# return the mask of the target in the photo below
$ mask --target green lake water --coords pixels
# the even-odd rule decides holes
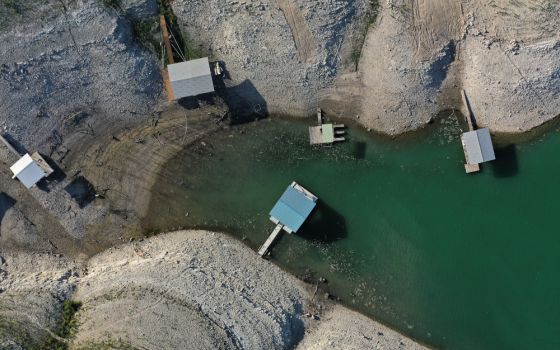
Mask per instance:
[[[456,119],[449,117],[411,139],[388,140],[355,128],[349,128],[349,142],[315,149],[308,145],[307,123],[274,118],[225,130],[207,137],[184,151],[167,164],[152,199],[150,214],[144,221],[145,228],[159,231],[182,227],[215,229],[231,233],[256,249],[268,236],[275,226],[268,220],[268,213],[288,184],[296,180],[320,198],[319,206],[297,235],[284,234],[272,251],[273,261],[298,276],[310,274],[327,278],[329,292],[339,297],[343,303],[432,346],[447,349],[560,349],[560,156],[560,135],[556,129],[529,143],[499,146],[496,151],[498,160],[483,166],[483,171],[475,175],[465,175],[459,137],[461,130]]]

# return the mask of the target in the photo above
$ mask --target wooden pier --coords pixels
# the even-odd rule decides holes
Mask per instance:
[[[469,130],[469,131],[461,135],[461,140],[466,162],[464,165],[465,171],[468,174],[478,172],[480,171],[480,163],[495,160],[495,156],[491,139],[490,133],[488,128],[477,129],[475,124],[473,115],[470,104],[465,91],[461,90],[462,99],[465,109],[465,115]]]
[[[466,120],[468,125],[469,131],[475,131],[472,118],[472,114],[469,102],[468,101],[465,90],[462,89],[461,92],[462,100],[465,107],[466,116]],[[472,164],[464,163],[464,167],[467,174],[478,172],[480,171],[480,164]],[[464,143],[462,144],[465,157],[468,160],[466,147]]]
[[[262,257],[268,253],[270,247],[275,241],[278,237],[284,226],[280,223],[278,223],[273,231],[268,238],[264,243],[259,249],[258,254]]]
[[[475,130],[474,126],[472,113],[469,101],[468,100],[465,90],[461,90],[462,101],[465,107],[466,116],[466,120],[468,125],[469,131],[473,131]]]
[[[317,114],[318,126],[310,127],[309,128],[310,145],[327,144],[331,144],[337,142],[345,141],[345,124],[323,124],[322,110],[318,107]]]

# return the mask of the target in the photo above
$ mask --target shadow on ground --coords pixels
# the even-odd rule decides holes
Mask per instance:
[[[265,100],[250,80],[244,80],[241,84],[234,86],[218,88],[217,93],[225,102],[230,112],[230,123],[233,125],[241,124],[266,118],[268,115],[268,108]],[[224,74],[227,78],[230,74],[224,69]]]
[[[67,177],[66,174],[51,157],[41,154],[43,158],[53,170],[53,173],[46,178],[43,179],[37,183],[37,187],[41,190],[48,193],[57,184],[63,181]]]
[[[347,227],[345,218],[328,205],[320,201],[319,201],[315,209],[307,220],[302,226],[297,235],[308,240],[321,242],[322,243],[331,243],[343,239],[347,237]]]
[[[2,193],[0,193],[0,223],[8,210],[14,206],[16,202],[15,199],[6,194]]]
[[[77,176],[73,181],[64,188],[70,195],[78,204],[82,209],[92,202],[95,198],[96,192],[94,187],[85,177],[81,176]]]
[[[226,63],[222,61],[211,62],[212,78],[215,92],[196,96],[183,98],[178,101],[179,105],[188,110],[196,109],[204,105],[213,105],[217,103],[216,97],[222,100],[227,105],[229,112],[228,114],[231,125],[243,124],[268,117],[268,108],[265,100],[250,80],[245,80],[241,83],[237,85],[232,85],[231,75],[227,69]],[[214,74],[214,68],[217,63],[223,72],[218,75]]]

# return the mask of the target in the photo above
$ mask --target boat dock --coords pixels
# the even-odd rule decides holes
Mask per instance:
[[[466,111],[466,120],[468,125],[469,131],[461,135],[461,140],[466,162],[464,166],[466,174],[478,172],[480,171],[480,163],[495,160],[495,156],[492,142],[489,130],[488,128],[476,129],[473,120],[473,116],[470,104],[464,90],[461,90],[462,99]]]
[[[270,219],[276,226],[273,231],[258,251],[259,256],[263,257],[269,252],[270,248],[283,230],[289,233],[296,233],[301,226],[315,208],[318,198],[310,192],[294,181],[287,188],[270,212]]]
[[[318,107],[317,114],[318,126],[310,127],[309,128],[310,145],[327,144],[331,144],[337,142],[345,141],[345,124],[334,124],[330,123],[326,124],[323,124],[322,110]]]

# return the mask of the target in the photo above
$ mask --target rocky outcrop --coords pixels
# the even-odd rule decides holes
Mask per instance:
[[[466,89],[478,125],[490,127],[493,132],[523,132],[545,123],[560,114],[560,20],[556,14],[560,11],[560,4],[547,1],[535,1],[535,7],[525,3],[512,4],[504,0],[494,1],[492,7],[483,1],[450,2],[435,0],[391,0],[382,6],[381,13],[375,25],[369,32],[363,50],[356,84],[363,84],[360,122],[368,127],[393,135],[417,129],[426,124],[442,109],[461,108],[460,89]]]
[[[0,30],[0,94],[2,101],[0,108],[0,129],[12,135],[27,147],[33,149],[40,145],[56,146],[66,133],[88,133],[89,127],[148,114],[153,109],[161,92],[161,78],[156,60],[135,41],[129,22],[115,11],[96,0],[31,2],[19,5],[10,22],[3,21]],[[79,121],[75,120],[78,112],[83,112]]]
[[[193,53],[208,56],[214,59],[224,61],[230,76],[229,88],[225,93],[235,109],[241,105],[260,113],[264,112],[305,116],[316,110],[319,93],[331,83],[348,58],[348,48],[353,44],[352,37],[357,31],[356,24],[365,10],[365,1],[309,1],[297,0],[233,1],[225,2],[221,0],[178,0],[173,2],[173,8]]]
[[[524,132],[543,124],[560,114],[560,17],[560,2],[537,0],[532,5],[528,3],[519,3],[512,5],[504,1],[497,1],[494,11],[488,11],[482,3],[475,2],[466,10],[466,28],[462,61],[463,67],[462,84],[469,95],[475,118],[479,125],[489,127],[494,131],[514,133]]]
[[[449,72],[451,63],[455,60],[456,50],[452,40],[457,34],[457,29],[449,25],[456,19],[446,14],[456,6],[450,3],[441,8],[435,7],[429,9],[413,11],[408,5],[408,1],[392,1],[387,7],[383,8],[377,22],[370,30],[365,41],[359,66],[359,79],[363,85],[360,117],[358,121],[373,129],[389,134],[397,134],[416,129],[426,124],[441,108],[438,95],[441,90]],[[429,21],[432,18],[445,18],[445,22],[438,26],[445,29],[448,37],[433,36]],[[410,27],[413,23],[418,27],[414,31]],[[415,16],[420,19],[416,22],[411,19]],[[439,14],[431,17],[436,9]]]

